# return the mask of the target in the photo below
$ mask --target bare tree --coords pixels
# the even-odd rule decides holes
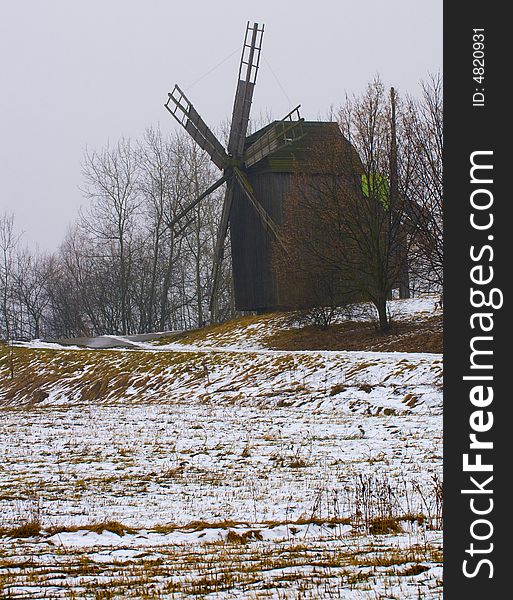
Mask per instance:
[[[212,265],[216,235],[216,225],[220,217],[222,202],[222,191],[211,195],[203,201],[197,204],[192,213],[193,218],[185,235],[186,253],[191,262],[190,281],[193,291],[196,318],[198,323],[201,327],[207,322],[208,308],[210,297]],[[186,203],[193,201],[205,189],[214,183],[217,175],[214,171],[206,154],[198,149],[197,145],[188,143],[187,151],[184,156],[187,164],[186,171],[189,175],[189,181],[185,195]]]
[[[359,181],[349,177],[347,146],[333,144],[318,151],[313,165],[314,173],[298,179],[291,194],[286,198],[284,210],[285,215],[282,233],[287,252],[281,254],[275,249],[275,258],[282,263],[278,270],[282,279],[280,286],[300,295],[311,307],[324,307],[326,316],[334,307],[357,301],[369,301],[373,303],[378,314],[380,330],[388,330],[387,298],[398,276],[400,266],[394,256],[399,228],[394,225],[394,220],[400,218],[400,207],[396,206],[394,213],[384,203],[377,186],[363,193]],[[283,280],[283,272],[290,274],[287,279]]]
[[[107,148],[99,152],[85,153],[83,168],[83,174],[85,181],[84,193],[92,202],[90,209],[82,220],[83,226],[97,236],[104,244],[107,250],[117,256],[117,261],[111,265],[115,270],[120,303],[120,332],[126,334],[130,332],[129,284],[132,273],[132,257],[135,226],[140,201],[137,194],[136,180],[138,167],[137,158],[129,140],[122,138],[114,148]]]
[[[16,325],[16,312],[14,308],[14,289],[16,258],[16,252],[18,247],[20,236],[15,230],[14,219],[14,215],[5,213],[0,216],[0,268],[1,318],[0,325],[3,336],[10,341],[15,333]]]
[[[418,233],[413,249],[412,262],[415,278],[428,289],[434,289],[441,292],[443,288],[443,111],[443,91],[441,74],[429,76],[427,81],[421,83],[422,95],[420,99],[409,97],[402,118],[402,127],[405,140],[404,146],[409,149],[410,160],[404,164],[409,166],[408,176],[403,178],[405,196],[409,198],[415,210],[415,220]]]
[[[63,248],[65,244],[63,244],[59,252],[50,258],[48,267],[46,284],[49,301],[45,314],[45,318],[48,336],[61,337],[65,338],[90,334],[92,329],[84,322],[85,317],[84,303],[88,301],[83,295],[76,279],[70,271],[63,256],[64,252]]]
[[[146,314],[140,325],[140,330],[150,330],[156,327],[164,328],[168,310],[168,299],[172,276],[175,246],[174,232],[168,225],[177,210],[177,203],[173,193],[173,177],[176,166],[176,152],[170,139],[164,139],[160,129],[146,129],[142,142],[138,144],[140,171],[138,187],[142,202],[148,242],[151,248],[149,260],[149,281],[145,291],[146,303]],[[161,306],[160,315],[158,309],[159,303]]]
[[[48,293],[48,273],[51,261],[50,256],[37,252],[32,253],[26,248],[18,254],[14,279],[16,297],[18,304],[18,310],[22,315],[26,313],[27,323],[22,325],[23,336],[40,338],[45,311],[50,299]]]
[[[1,310],[0,333],[2,332],[9,345],[8,359],[10,376],[12,379],[15,373],[14,362],[14,350],[13,341],[16,334],[17,314],[14,299],[14,280],[15,258],[20,236],[15,230],[14,223],[14,215],[9,215],[5,213],[0,216],[0,278]]]
[[[389,327],[387,301],[392,291],[404,278],[405,263],[414,237],[405,230],[405,223],[409,221],[408,205],[399,189],[398,153],[395,116],[396,100],[394,92],[389,99],[380,80],[376,78],[361,97],[348,98],[340,113],[341,127],[352,146],[342,142],[332,142],[316,149],[309,172],[297,178],[295,186],[285,203],[282,232],[288,252],[277,259],[281,264],[277,267],[282,278],[287,271],[292,279],[279,287],[296,293],[312,306],[324,306],[323,318],[329,318],[335,306],[358,300],[370,301],[376,307],[380,329],[386,331]]]

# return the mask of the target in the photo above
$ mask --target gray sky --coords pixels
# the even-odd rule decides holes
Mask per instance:
[[[341,103],[346,93],[360,92],[378,72],[386,85],[393,85],[403,92],[417,93],[419,80],[442,68],[442,0],[260,0],[252,2],[233,1],[121,0],[4,0],[0,16],[0,212],[14,212],[18,229],[25,231],[24,242],[50,250],[56,249],[82,205],[80,165],[85,147],[96,150],[123,137],[139,138],[147,126],[159,124],[164,133],[176,125],[162,106],[175,82],[181,86],[212,129],[230,116],[243,37],[247,20],[265,23],[261,65],[251,114],[255,117],[270,110],[279,119],[300,102],[304,118],[315,119]]]

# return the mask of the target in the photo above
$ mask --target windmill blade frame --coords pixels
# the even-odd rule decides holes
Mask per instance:
[[[247,169],[262,160],[267,156],[291,143],[296,142],[304,136],[302,124],[305,120],[300,114],[299,109],[301,105],[298,105],[281,120],[272,124],[252,145],[247,148],[244,157],[244,163]]]
[[[191,103],[179,86],[176,83],[172,92],[168,94],[168,99],[164,106],[175,119],[191,136],[200,147],[208,153],[211,159],[220,169],[224,169],[228,161],[228,156],[222,144],[213,133]],[[169,103],[173,101],[174,107],[170,108]]]
[[[199,202],[212,193],[231,178],[231,173],[225,173],[224,175],[208,188],[194,200],[181,210],[171,221],[169,225],[173,227],[195,207]]]
[[[212,287],[209,308],[211,313],[213,309],[219,286],[219,279],[221,270],[221,266],[224,256],[224,249],[228,228],[234,192],[234,179],[232,175],[228,182],[222,209],[221,219],[218,228],[216,244],[214,251],[214,259],[212,275]]]
[[[235,158],[240,158],[243,154],[248,126],[253,94],[259,67],[264,29],[264,24],[260,29],[258,23],[254,23],[252,27],[248,20],[239,69],[238,80],[234,102],[228,146],[228,153]]]
[[[283,250],[287,251],[286,247],[279,233],[277,225],[262,205],[256,198],[251,184],[245,174],[235,166],[234,171],[234,175],[236,180],[244,194],[258,214],[265,228],[269,230],[275,238],[280,244]]]
[[[276,305],[278,298],[278,289],[272,262],[275,243],[288,254],[280,228],[283,197],[289,180],[296,168],[297,151],[301,158],[305,151],[303,143],[278,155],[283,148],[309,134],[309,129],[297,106],[279,121],[274,121],[248,138],[249,120],[260,63],[264,29],[264,25],[247,21],[241,56],[227,145],[222,144],[205,122],[180,87],[175,85],[164,106],[173,117],[208,155],[212,161],[222,172],[214,183],[178,210],[166,222],[175,235],[185,232],[196,216],[195,207],[224,184],[225,188],[221,214],[214,240],[210,301],[211,317],[216,320],[219,296],[224,289],[223,274],[223,262],[229,231],[232,255],[232,287],[236,310],[266,310]],[[276,164],[266,163],[265,159],[276,153]]]
[[[259,66],[263,35],[264,31],[264,24],[260,29],[258,23],[254,23],[252,28],[249,20],[247,24],[244,43],[239,68],[238,79],[252,82],[253,84],[256,83],[256,77]],[[251,41],[249,40],[250,36],[250,30],[251,32]]]

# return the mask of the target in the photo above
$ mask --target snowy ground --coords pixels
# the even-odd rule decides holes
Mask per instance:
[[[86,350],[32,343],[19,348],[18,369],[31,369],[24,388],[7,384],[5,359],[0,365],[0,533],[0,594],[7,598],[359,598],[441,598],[442,356],[430,354],[343,352],[279,352],[263,349],[259,339],[277,324],[269,322],[196,339],[194,343],[137,341],[138,349]],[[430,315],[435,298],[391,303],[397,317]]]

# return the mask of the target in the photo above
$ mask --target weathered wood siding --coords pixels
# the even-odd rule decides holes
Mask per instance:
[[[276,282],[272,270],[272,253],[273,237],[262,222],[256,211],[241,190],[236,187],[230,220],[232,259],[236,309],[243,311],[265,311],[274,309],[277,304]],[[276,224],[281,225],[283,199],[289,188],[292,177],[292,173],[254,173],[248,171],[248,178],[253,187],[256,196]]]
[[[256,211],[241,190],[236,185],[230,219],[230,228],[233,272],[236,309],[243,311],[267,311],[275,309],[279,306],[279,295],[272,267],[273,237],[262,222]],[[311,172],[312,151],[318,152],[320,146],[343,142],[347,145],[351,159],[348,159],[349,171],[358,171],[359,160],[354,150],[341,133],[337,123],[331,122],[303,122],[303,137],[279,149],[245,171],[253,187],[255,196],[278,226],[282,224],[284,199],[290,188],[295,174],[303,172]],[[270,124],[246,139],[247,148],[274,124]]]

